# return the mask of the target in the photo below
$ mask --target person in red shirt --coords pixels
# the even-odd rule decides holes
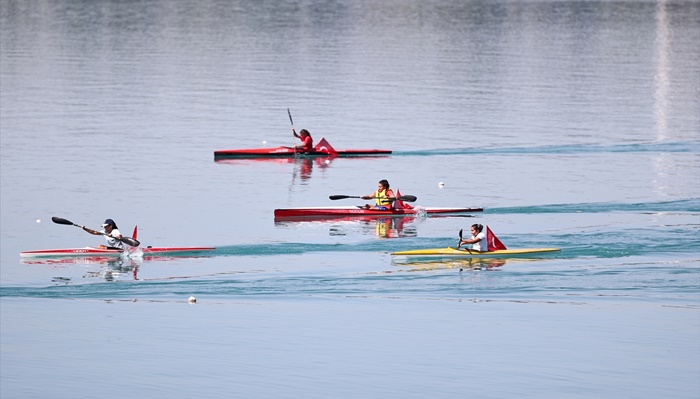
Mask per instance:
[[[309,152],[313,150],[313,140],[308,130],[302,129],[298,135],[292,125],[292,131],[294,136],[302,140],[302,144],[294,147],[297,150],[304,152]]]

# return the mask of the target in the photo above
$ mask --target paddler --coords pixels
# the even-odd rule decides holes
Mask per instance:
[[[460,239],[457,249],[460,249],[461,245],[466,244],[471,244],[471,250],[478,251],[488,251],[488,246],[486,236],[486,232],[483,231],[483,225],[479,224],[473,224],[471,227],[471,237],[468,239]]]
[[[103,231],[99,232],[88,228],[84,226],[80,226],[83,230],[93,235],[104,235],[108,245],[99,245],[98,248],[105,249],[123,249],[123,243],[116,238],[122,239],[122,235],[118,229],[116,223],[111,219],[106,219],[104,223],[101,225],[104,229]]]
[[[313,151],[313,140],[308,130],[302,129],[298,135],[292,125],[292,131],[294,136],[302,140],[302,145],[296,145],[294,148],[299,151],[304,152],[309,152]]]
[[[361,198],[367,200],[371,199],[375,199],[375,206],[365,205],[364,208],[367,209],[388,210],[391,209],[392,203],[396,198],[394,192],[390,188],[389,182],[385,179],[378,182],[378,189],[373,194],[361,196]]]

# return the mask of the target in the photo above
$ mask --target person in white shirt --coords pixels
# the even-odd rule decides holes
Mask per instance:
[[[481,252],[488,251],[488,245],[486,237],[486,232],[483,231],[483,225],[479,224],[473,224],[471,227],[471,237],[468,239],[461,239],[457,248],[458,249],[464,244],[470,244],[472,250]]]
[[[117,227],[116,223],[111,219],[106,219],[102,226],[104,230],[100,232],[82,226],[82,229],[87,232],[94,235],[104,235],[107,242],[107,246],[103,245],[99,245],[98,248],[105,249],[123,249],[123,241],[117,240],[123,238]]]

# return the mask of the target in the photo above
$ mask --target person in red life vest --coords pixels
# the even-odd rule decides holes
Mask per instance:
[[[375,199],[375,206],[365,205],[364,208],[367,209],[387,210],[391,209],[392,202],[397,198],[394,193],[390,188],[389,182],[386,180],[382,180],[378,182],[378,188],[373,194],[361,196],[361,198],[367,200],[371,199]]]
[[[294,147],[297,150],[304,152],[309,152],[313,150],[313,140],[308,130],[302,129],[298,135],[292,125],[292,131],[294,136],[302,140],[302,144]]]
[[[471,237],[468,239],[461,239],[457,248],[458,249],[464,244],[470,244],[472,250],[477,251],[488,251],[488,246],[486,238],[486,232],[483,231],[483,225],[479,224],[473,224],[471,227]]]

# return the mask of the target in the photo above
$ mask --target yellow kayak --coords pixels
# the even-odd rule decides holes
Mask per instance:
[[[402,251],[391,253],[391,255],[400,256],[426,256],[445,257],[466,258],[489,257],[513,257],[535,255],[560,251],[560,248],[535,248],[513,249],[501,250],[482,252],[465,249],[456,249],[449,247],[447,248],[439,248],[416,250]]]

